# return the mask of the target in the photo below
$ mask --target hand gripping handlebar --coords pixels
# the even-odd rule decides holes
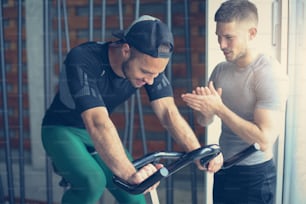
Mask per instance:
[[[119,187],[132,194],[140,194],[160,180],[169,176],[177,172],[186,166],[197,160],[200,160],[200,162],[203,166],[207,166],[210,160],[217,156],[221,151],[220,147],[215,144],[211,145],[208,145],[187,153],[177,152],[157,152],[148,154],[141,158],[133,161],[133,164],[137,170],[138,169],[150,163],[155,163],[162,159],[167,159],[176,160],[168,165],[163,167],[157,171],[141,183],[139,184],[130,184],[120,178],[116,176],[113,177],[113,182]],[[230,158],[228,160],[224,161],[222,169],[226,169],[236,164],[260,149],[260,146],[257,144],[253,144]]]

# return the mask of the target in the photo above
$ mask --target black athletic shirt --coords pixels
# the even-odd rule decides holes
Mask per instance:
[[[110,42],[103,43],[97,42],[87,42],[72,49],[68,54],[64,62],[64,66],[59,78],[59,90],[56,94],[50,106],[45,114],[42,125],[56,125],[71,126],[81,128],[85,128],[84,124],[81,117],[81,113],[86,110],[94,107],[105,106],[110,115],[116,107],[128,99],[137,89],[133,87],[129,80],[122,78],[115,74],[110,66],[108,56],[108,45]],[[164,73],[160,73],[154,80],[153,84],[144,86],[151,101],[162,97],[173,96],[172,88]]]

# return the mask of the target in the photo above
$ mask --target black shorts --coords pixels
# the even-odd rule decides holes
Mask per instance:
[[[276,169],[273,160],[270,160],[261,164],[249,166],[235,166],[229,169],[221,170],[214,175],[214,181],[213,196],[214,204],[272,204],[274,200],[276,188]]]

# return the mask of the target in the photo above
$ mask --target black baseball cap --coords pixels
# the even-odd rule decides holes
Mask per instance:
[[[173,51],[174,46],[172,33],[166,24],[162,22],[157,18],[148,15],[144,15],[134,21],[127,30],[120,30],[112,33],[114,36],[127,43],[141,52],[149,55],[156,58],[169,58]]]

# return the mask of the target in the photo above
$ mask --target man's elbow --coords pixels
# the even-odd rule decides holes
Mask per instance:
[[[257,143],[259,146],[261,151],[265,152],[267,151],[271,151],[271,149],[273,149],[274,144],[278,136],[277,133],[275,136],[271,137],[271,133],[270,135],[265,136],[259,141]]]

